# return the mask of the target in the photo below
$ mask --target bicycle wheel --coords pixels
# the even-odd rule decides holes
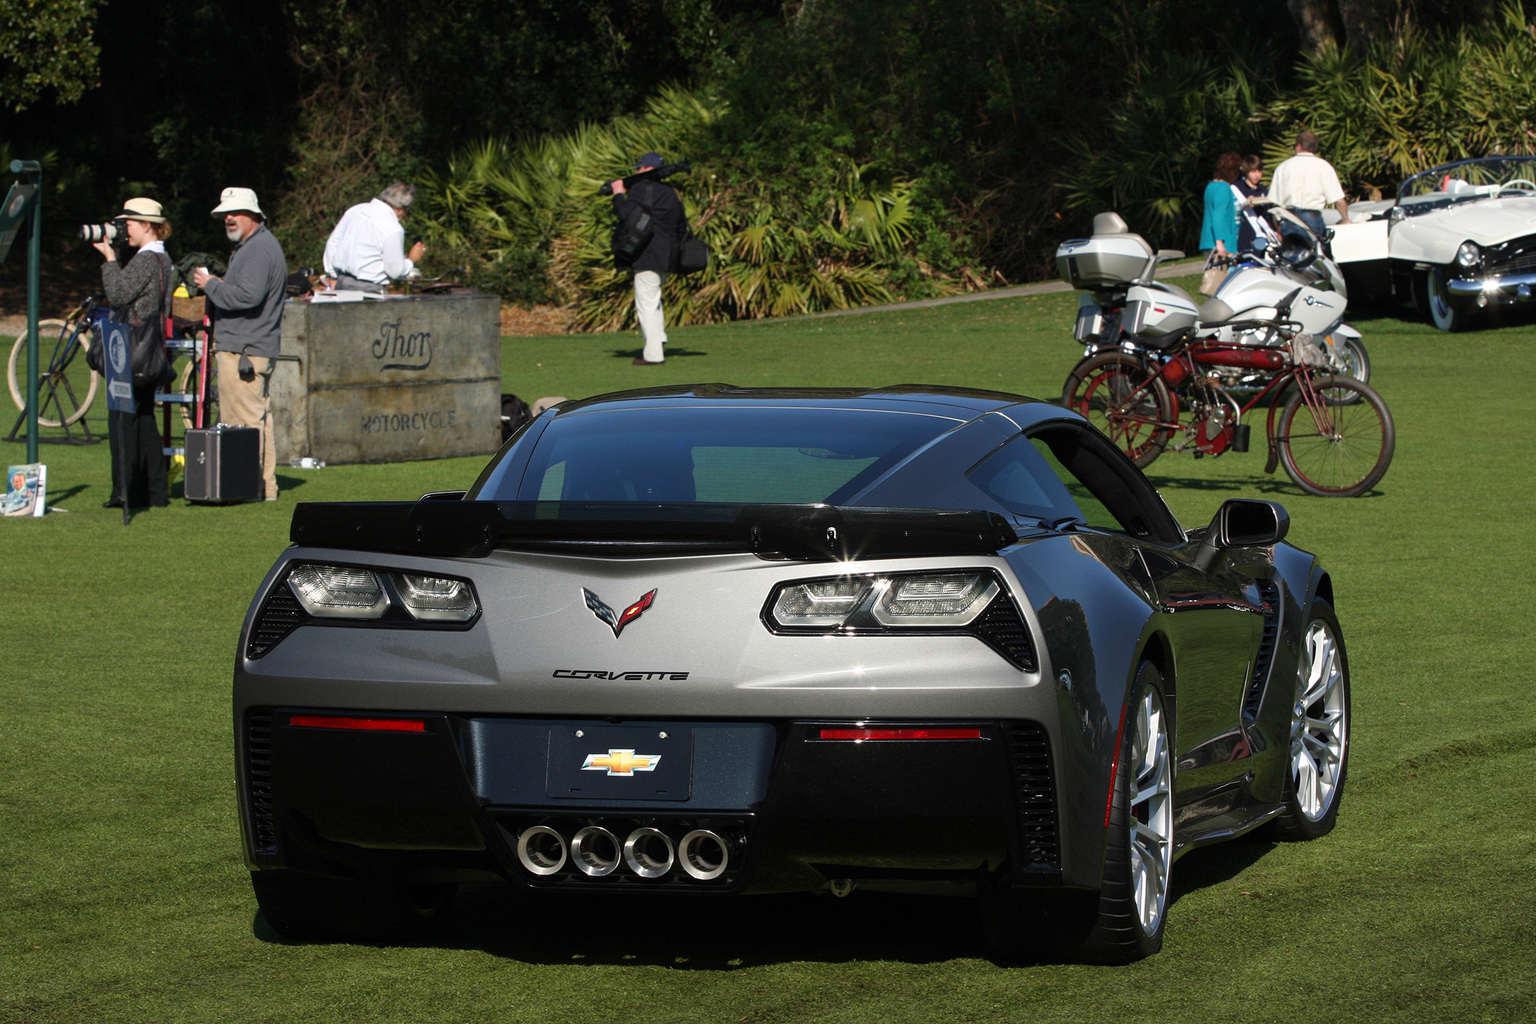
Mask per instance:
[[[71,320],[46,319],[38,321],[39,355],[38,384],[39,406],[38,422],[40,426],[57,427],[74,424],[84,417],[94,401],[100,384],[100,377],[86,365],[84,355],[92,336],[88,320],[79,318]],[[25,383],[21,368],[25,355],[27,338],[24,332],[14,340],[7,367],[7,379],[11,396],[18,409],[26,408]],[[51,354],[49,348],[49,338],[53,339]]]
[[[218,421],[217,361],[211,361],[208,365],[208,392],[205,404],[205,414],[203,418],[203,428],[213,427]],[[177,380],[177,392],[191,394],[195,392],[200,372],[201,359],[195,356],[187,362]],[[181,417],[184,431],[196,427],[196,403],[185,403],[180,406]]]
[[[1120,353],[1104,353],[1082,361],[1070,374],[1064,386],[1062,404],[1083,416],[1104,433],[1140,467],[1146,467],[1162,453],[1172,435],[1177,421],[1172,398],[1163,380],[1149,371],[1143,363]]]
[[[1282,466],[1293,481],[1307,493],[1319,496],[1358,496],[1371,489],[1385,475],[1395,448],[1395,426],[1386,404],[1370,386],[1347,376],[1320,377],[1313,381],[1314,392],[1323,400],[1309,403],[1303,390],[1293,391],[1280,414],[1274,438]],[[1346,402],[1335,397],[1345,391],[1353,393],[1353,400]]]

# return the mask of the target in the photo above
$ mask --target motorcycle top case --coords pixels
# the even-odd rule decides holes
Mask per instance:
[[[193,502],[234,502],[254,500],[264,496],[260,448],[260,431],[254,428],[220,424],[211,429],[191,429],[186,431],[184,497]]]
[[[1138,234],[1097,235],[1091,238],[1067,240],[1059,245],[1055,255],[1059,277],[1075,288],[1092,290],[1107,289],[1124,285],[1141,277],[1154,253],[1149,244]]]
[[[1199,308],[1194,301],[1181,291],[1143,286],[1133,286],[1128,289],[1122,326],[1125,331],[1136,336],[1158,336],[1194,326],[1199,318]]]

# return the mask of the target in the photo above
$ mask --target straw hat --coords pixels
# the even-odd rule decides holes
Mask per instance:
[[[132,219],[148,223],[161,224],[166,223],[166,218],[163,214],[163,209],[160,203],[148,198],[138,197],[127,201],[118,217]]]

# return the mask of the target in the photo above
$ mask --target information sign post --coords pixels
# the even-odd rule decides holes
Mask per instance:
[[[38,462],[38,309],[40,276],[41,198],[41,164],[36,161],[11,160],[10,171],[23,177],[13,184],[0,211],[0,261],[4,260],[24,218],[30,217],[30,235],[28,248],[27,293],[27,375],[26,379],[27,463]]]

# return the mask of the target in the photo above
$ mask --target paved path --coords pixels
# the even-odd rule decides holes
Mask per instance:
[[[938,298],[875,306],[863,306],[855,308],[814,313],[791,317],[778,317],[736,322],[738,325],[780,323],[790,320],[836,317],[881,312],[887,312],[996,299],[1011,298],[1050,293],[1073,291],[1072,287],[1061,280],[1013,286]],[[1198,273],[1203,269],[1203,260],[1191,260],[1159,267],[1160,277],[1164,279]]]

